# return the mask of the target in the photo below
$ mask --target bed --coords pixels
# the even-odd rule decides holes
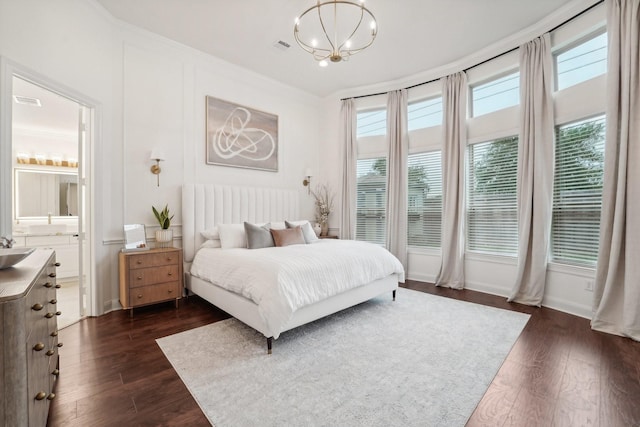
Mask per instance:
[[[184,254],[185,284],[188,292],[198,295],[264,335],[267,341],[267,351],[271,355],[273,340],[286,331],[387,293],[394,299],[398,283],[404,281],[404,271],[397,259],[378,246],[355,241],[320,240],[308,245],[295,245],[279,248],[258,249],[220,248],[216,245],[210,245],[211,231],[224,224],[240,224],[245,221],[254,224],[271,223],[273,228],[283,227],[283,221],[299,219],[299,192],[294,190],[228,186],[205,184],[184,184],[182,191],[182,238]],[[280,278],[289,267],[285,264],[269,267],[282,255],[304,269],[304,273],[292,270],[290,283],[295,283],[294,279],[312,289],[312,282],[332,284],[333,288],[312,298],[304,298],[291,302],[292,298],[285,296],[286,301],[281,303],[271,298],[258,297],[250,291],[235,289],[233,283],[250,284],[260,292],[263,287],[261,280],[270,274],[255,274],[259,267],[249,267],[243,271],[238,265],[249,265],[254,259],[258,266]],[[340,254],[357,253],[365,262],[369,252],[377,257],[379,252],[385,252],[383,261],[370,262],[363,270],[375,269],[375,264],[383,263],[381,270],[354,277],[344,266],[333,272],[326,266],[314,265],[315,259],[324,259],[331,264],[342,263]],[[274,316],[266,313],[265,300],[269,300],[271,306],[288,306]],[[234,274],[236,282],[226,279]],[[338,258],[330,258],[334,251]]]

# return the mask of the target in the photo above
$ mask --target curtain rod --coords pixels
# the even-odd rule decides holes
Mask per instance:
[[[550,33],[581,16],[604,2],[604,0],[599,0],[599,1],[557,25],[548,31]],[[461,71],[466,72],[476,67],[515,51],[520,48],[517,46],[508,50],[493,56],[476,64],[469,66]],[[343,101],[347,99],[355,99],[376,96],[387,94],[388,92],[382,92],[371,94],[342,98],[339,100]],[[440,77],[406,87],[404,89],[408,90],[417,87],[438,81],[443,77]]]

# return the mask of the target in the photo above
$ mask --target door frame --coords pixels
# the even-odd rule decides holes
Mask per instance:
[[[18,77],[58,94],[88,108],[92,115],[92,119],[90,123],[89,162],[89,183],[88,188],[91,195],[88,199],[89,220],[89,244],[88,248],[89,262],[87,298],[86,316],[95,316],[102,313],[99,303],[101,299],[100,290],[96,283],[96,258],[97,240],[95,216],[101,202],[96,196],[96,159],[101,158],[99,151],[102,144],[99,143],[102,107],[100,103],[68,86],[55,81],[39,73],[10,60],[0,55],[0,207],[0,236],[7,236],[12,235],[12,129],[12,114],[13,76]]]

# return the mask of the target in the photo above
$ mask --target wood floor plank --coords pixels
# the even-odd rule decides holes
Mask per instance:
[[[453,290],[422,282],[407,281],[406,287],[431,294],[529,314],[531,318],[469,420],[467,426],[600,426],[605,427],[640,426],[640,344],[628,339],[592,331],[587,320],[553,310],[508,303],[505,298],[467,290]],[[200,298],[192,296],[181,301],[178,310],[171,304],[160,304],[136,309],[132,319],[127,311],[116,311],[100,317],[87,319],[61,330],[61,372],[48,423],[49,427],[102,426],[208,426],[208,421],[155,342],[158,338],[226,319],[228,315]]]

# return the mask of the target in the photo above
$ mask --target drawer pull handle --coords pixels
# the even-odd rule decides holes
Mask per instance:
[[[53,265],[56,267],[60,267],[61,265],[61,263],[59,262],[57,262]]]
[[[63,343],[61,342],[59,343],[57,343],[57,347],[62,347],[63,345]]]
[[[33,350],[38,351],[40,351],[44,349],[45,345],[43,343],[39,342],[37,344],[33,346]]]
[[[137,297],[138,298],[140,299],[144,296],[142,294],[138,294]]]
[[[53,313],[49,312],[43,316],[48,319],[52,318],[54,315]]]
[[[56,273],[50,273],[48,276],[52,278],[55,278],[56,277]]]
[[[53,286],[50,282],[46,282],[43,286],[47,288],[51,288]]]
[[[61,287],[61,285],[57,284],[55,286],[56,289],[60,289]]]
[[[142,260],[139,260],[135,263],[139,265],[142,264]]]
[[[170,294],[174,291],[170,289],[171,290],[168,290],[169,295]]]
[[[46,397],[46,393],[42,391],[38,393],[37,393],[35,397],[36,400],[42,400]]]
[[[57,317],[58,316],[59,316],[63,313],[60,311],[58,311],[55,313]]]
[[[168,276],[172,276],[172,272],[170,272],[169,271]]]
[[[51,356],[56,353],[55,352],[54,350],[48,350],[45,354],[50,357]]]
[[[43,305],[39,303],[34,304],[31,308],[35,311],[39,311],[43,309]]]
[[[167,257],[167,261],[170,261],[168,262],[172,261],[172,258],[171,257]]]
[[[52,400],[56,397],[55,393],[50,393],[47,397],[47,399],[51,401]]]
[[[56,330],[52,332],[51,332],[50,336],[53,337],[59,336],[58,335],[58,331]]]
[[[137,279],[138,280],[142,280],[142,276],[137,276],[136,280]]]
[[[59,374],[59,369],[55,369],[51,374],[55,376],[58,376]]]
[[[49,301],[51,305],[52,304],[57,304],[57,299],[53,299]]]

